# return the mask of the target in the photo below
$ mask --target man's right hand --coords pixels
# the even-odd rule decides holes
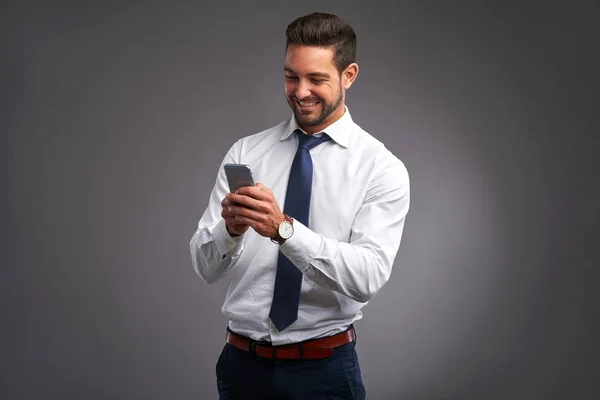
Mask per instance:
[[[231,202],[227,196],[221,201],[222,209],[221,215],[225,221],[228,233],[232,236],[240,236],[244,234],[248,229],[249,225],[237,222],[237,213],[235,213],[231,210],[231,206],[239,206],[239,204]]]

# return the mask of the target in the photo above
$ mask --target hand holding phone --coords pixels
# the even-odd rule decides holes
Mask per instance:
[[[243,186],[255,186],[250,166],[246,164],[235,164],[229,163],[224,166],[230,192],[233,193]],[[249,225],[236,222],[236,217],[229,209],[229,205],[238,206],[240,205],[237,203],[230,203],[228,199],[224,199],[222,204],[223,208],[222,216],[225,220],[228,233],[232,236],[239,236],[246,232],[249,227]]]
[[[229,234],[233,236],[238,236],[244,234],[251,225],[255,232],[262,236],[272,238],[276,237],[281,221],[285,219],[285,216],[280,209],[271,190],[263,185],[259,183],[255,185],[250,166],[246,164],[226,164],[224,167],[229,187],[231,193],[226,195],[222,202],[223,211],[221,216],[224,218]],[[233,194],[239,189],[245,186],[257,186],[258,190],[256,190],[251,194]],[[261,218],[256,218],[257,213],[261,214]],[[240,202],[233,201],[232,198]]]

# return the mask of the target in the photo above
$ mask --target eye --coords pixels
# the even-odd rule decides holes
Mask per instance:
[[[295,76],[286,75],[285,77],[287,80],[291,80],[293,81],[299,79]]]
[[[314,78],[313,77],[312,82],[316,84],[321,84],[325,82],[325,79],[320,79]]]

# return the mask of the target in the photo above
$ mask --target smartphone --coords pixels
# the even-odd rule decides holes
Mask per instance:
[[[224,168],[228,182],[230,192],[234,192],[241,187],[246,186],[254,186],[254,182],[251,169],[249,165],[245,164],[233,164],[229,163],[224,165]]]

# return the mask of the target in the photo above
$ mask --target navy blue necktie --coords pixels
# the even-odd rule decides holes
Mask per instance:
[[[308,227],[313,172],[312,161],[309,150],[326,141],[332,139],[324,133],[321,138],[304,134],[299,130],[294,130],[300,142],[291,168],[283,212]],[[279,252],[273,299],[269,315],[278,331],[284,330],[297,319],[299,302],[302,280],[302,273],[286,256]]]

